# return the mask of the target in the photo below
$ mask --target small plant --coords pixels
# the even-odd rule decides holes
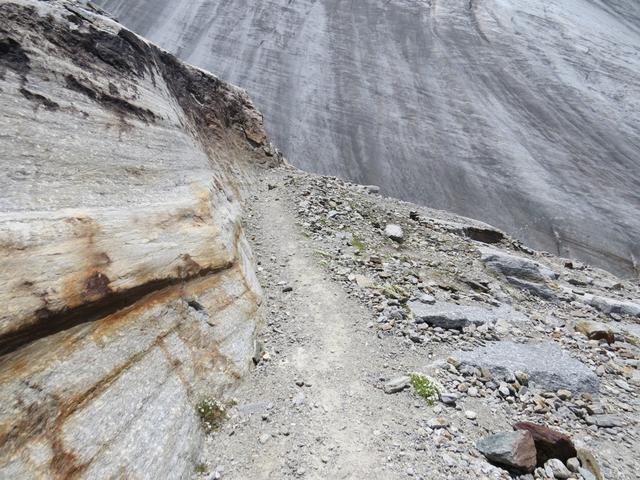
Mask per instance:
[[[362,239],[354,235],[351,241],[352,246],[356,248],[357,250],[361,252],[365,250],[366,246]]]
[[[439,390],[435,383],[426,376],[424,375],[414,373],[410,375],[410,382],[416,393],[424,399],[429,405],[433,405],[439,394]]]
[[[194,468],[194,472],[197,474],[206,474],[208,471],[206,464],[202,463],[197,463]]]
[[[206,433],[210,433],[220,427],[222,423],[227,417],[225,405],[215,399],[208,397],[199,402],[196,407],[196,410],[201,420],[204,429]]]
[[[401,302],[405,302],[409,299],[410,295],[408,291],[402,287],[398,285],[387,285],[383,288],[382,293],[388,298],[397,300]]]

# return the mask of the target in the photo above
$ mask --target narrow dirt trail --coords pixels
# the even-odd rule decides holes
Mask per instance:
[[[406,441],[397,436],[406,437],[408,432],[401,430],[408,420],[403,418],[419,405],[398,406],[399,396],[387,395],[373,385],[381,371],[394,374],[383,345],[368,327],[373,315],[351,298],[323,272],[319,258],[296,224],[292,201],[282,187],[268,190],[265,182],[258,199],[251,200],[246,231],[252,242],[265,299],[263,328],[260,337],[270,358],[258,366],[234,394],[239,406],[233,409],[232,418],[209,440],[205,457],[209,464],[224,467],[223,478],[240,479],[318,478],[385,478],[389,460],[383,444],[400,450]],[[292,291],[284,292],[284,285],[292,287]],[[276,177],[270,183],[281,184]]]

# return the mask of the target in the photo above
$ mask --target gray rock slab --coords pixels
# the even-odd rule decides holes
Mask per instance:
[[[410,377],[406,376],[401,376],[392,379],[385,383],[384,388],[385,393],[390,394],[397,393],[409,387],[410,381]]]
[[[424,303],[420,301],[412,301],[408,303],[409,310],[413,313],[416,323],[426,323],[433,326],[449,329],[461,329],[473,325],[479,326],[485,324],[491,324],[501,320],[505,320],[511,322],[520,322],[525,321],[527,317],[508,306],[503,306],[495,308],[480,306],[471,306],[440,302],[432,305]]]
[[[574,392],[585,392],[596,393],[599,388],[599,381],[597,375],[583,363],[569,355],[569,353],[553,343],[525,344],[505,341],[492,343],[468,352],[460,351],[453,354],[461,363],[489,369],[494,376],[501,378],[516,371],[525,372],[529,377],[530,384],[549,391],[564,389]]]
[[[490,270],[508,277],[513,277],[522,280],[537,282],[544,282],[548,280],[553,280],[558,278],[558,273],[536,261],[532,259],[490,248],[480,248],[481,259]]]
[[[520,289],[528,292],[538,297],[551,301],[556,300],[558,297],[556,293],[547,284],[524,280],[519,278],[513,277],[506,277],[506,280],[512,285]]]
[[[605,314],[610,314],[612,313],[640,317],[640,301],[636,302],[621,300],[613,298],[598,296],[588,294],[583,296],[583,301],[587,304],[592,306]]]

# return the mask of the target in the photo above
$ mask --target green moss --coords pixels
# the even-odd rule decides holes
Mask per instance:
[[[439,389],[438,388],[433,381],[430,380],[427,376],[414,373],[410,375],[410,382],[415,392],[425,400],[429,405],[433,405],[438,397],[439,393]]]
[[[366,244],[358,237],[354,235],[351,241],[352,246],[356,248],[357,250],[361,252],[365,250],[366,250]]]
[[[194,472],[197,474],[206,474],[208,471],[206,464],[202,463],[197,463],[194,468]]]

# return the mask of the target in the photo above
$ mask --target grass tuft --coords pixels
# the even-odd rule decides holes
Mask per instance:
[[[364,252],[362,251],[366,250],[366,245],[362,239],[354,235],[352,238],[351,242],[352,246],[358,250],[360,252]]]
[[[197,474],[206,474],[208,471],[206,464],[202,463],[197,463],[194,468],[194,472]]]

